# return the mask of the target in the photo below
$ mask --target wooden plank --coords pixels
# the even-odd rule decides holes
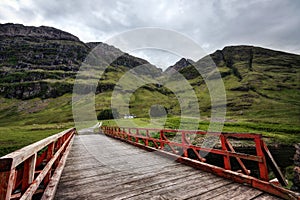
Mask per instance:
[[[104,196],[105,195],[106,191],[110,191],[109,193],[111,194],[115,192],[120,192],[120,191],[124,192],[124,186],[127,187],[132,187],[129,185],[132,185],[134,181],[135,183],[142,182],[146,179],[149,181],[154,181],[157,179],[161,179],[157,176],[166,176],[171,172],[165,172],[157,174],[158,173],[147,174],[141,175],[133,174],[127,175],[129,174],[120,174],[120,172],[115,174],[117,175],[116,177],[113,173],[96,176],[94,176],[90,178],[85,178],[80,180],[76,180],[79,182],[73,182],[69,185],[70,182],[64,184],[63,183],[64,187],[73,188],[73,189],[67,190],[63,190],[64,195],[68,192],[72,193],[73,191],[74,188],[82,188],[86,186],[92,186],[93,188],[97,188],[96,192],[102,192]],[[84,195],[90,193],[91,190],[87,190],[90,192],[83,191],[85,192],[80,193],[80,195]]]
[[[252,199],[252,198],[257,196],[261,194],[262,194],[262,192],[253,188],[247,187],[249,186],[239,185],[237,188],[233,189],[221,194],[222,195],[214,196],[213,199],[216,200],[225,200],[238,199],[236,200],[245,199]]]
[[[96,198],[96,199],[100,197],[106,199],[133,199],[137,194],[150,193],[154,191],[159,190],[162,188],[169,187],[173,187],[176,185],[180,185],[187,182],[187,179],[191,180],[195,179],[199,179],[204,176],[198,175],[188,175],[190,176],[185,175],[180,177],[176,176],[176,178],[173,176],[162,177],[158,177],[154,180],[152,179],[148,180],[148,179],[145,180],[141,179],[141,180],[136,182],[134,181],[127,185],[121,185],[117,188],[112,190],[109,194],[104,193],[100,193],[98,192],[91,195],[91,198]]]
[[[84,163],[80,165],[69,165],[65,167],[65,171],[73,172],[74,171],[79,171],[83,170],[87,168],[94,168],[103,166],[103,164],[99,163],[94,161],[94,162],[89,163],[88,161],[88,163]]]
[[[190,197],[194,196],[194,194],[198,194],[209,191],[222,186],[228,184],[230,181],[213,177],[215,178],[209,178],[203,177],[202,179],[196,180],[187,181],[187,184],[181,184],[175,187],[165,188],[160,193],[158,190],[151,192],[154,195],[158,195],[165,199],[175,199],[179,197],[183,199],[186,199]]]
[[[188,176],[194,176],[198,173],[193,170],[191,172],[178,175],[171,176],[167,177],[159,176],[159,174],[152,177],[144,178],[148,175],[141,175],[134,178],[133,176],[121,177],[116,176],[112,173],[107,176],[99,176],[103,180],[95,182],[85,184],[73,185],[72,187],[68,187],[62,186],[63,188],[57,197],[58,199],[62,199],[66,198],[73,199],[81,197],[87,197],[92,194],[92,199],[96,199],[107,197],[119,192],[130,191],[134,187],[144,187],[148,186],[144,183],[150,183],[149,186],[154,185],[161,184],[170,180],[175,184],[175,181],[184,182],[183,177]],[[100,194],[99,198],[95,196]],[[107,191],[111,191],[108,194]]]
[[[214,189],[224,187],[228,187],[228,184],[232,184],[232,181],[231,181],[224,179],[216,179],[213,181],[210,182],[212,183],[206,182],[206,184],[202,182],[198,183],[199,184],[192,183],[190,184],[192,185],[187,188],[183,188],[183,190],[178,194],[175,193],[171,194],[170,193],[168,198],[174,198],[178,197],[178,195],[180,195],[181,198],[186,199],[205,193],[215,193]],[[178,192],[179,192],[179,190],[175,191]],[[177,195],[173,195],[175,194]]]
[[[262,194],[252,199],[255,200],[281,200],[281,198],[278,198],[274,196],[270,196],[269,194],[264,194],[266,193]]]
[[[180,180],[176,181],[170,181],[160,185],[160,187],[158,188],[153,189],[153,187],[149,188],[148,187],[148,191],[141,191],[139,190],[135,191],[136,193],[129,197],[133,200],[145,199],[149,199],[156,196],[163,197],[163,199],[168,199],[176,197],[181,197],[185,192],[185,190],[195,184],[200,184],[202,185],[216,182],[217,180],[221,180],[217,177],[211,176],[206,175],[204,176],[198,175],[200,176],[195,176],[185,177]],[[124,198],[122,194],[121,198]],[[128,198],[128,196],[125,197]]]
[[[62,177],[60,181],[60,183],[63,183],[63,185],[67,185],[63,182],[67,182],[67,184],[70,184],[72,181],[75,185],[76,184],[78,180],[87,179],[91,177],[107,175],[108,174],[114,173],[113,175],[118,177],[121,178],[123,177],[121,176],[126,176],[131,175],[136,176],[137,174],[138,173],[123,171],[118,171],[114,169],[104,166],[104,167],[93,169],[80,171],[76,173],[76,171],[74,174],[74,172],[64,176],[64,174]],[[147,168],[143,168],[143,174],[147,173],[148,174],[155,173],[153,174],[158,174],[158,170],[157,170],[151,166]],[[178,163],[173,163],[175,164],[171,165],[159,170],[160,173],[167,170],[171,171],[176,169],[177,166],[181,164]],[[183,171],[185,170],[184,168]]]
[[[103,174],[110,173],[114,171],[113,169],[109,168],[105,167],[107,166],[101,166],[103,167],[94,168],[90,168],[79,171],[75,171],[70,173],[63,170],[63,173],[60,179],[60,184],[64,184],[64,182],[74,181],[79,180],[85,178],[89,178],[89,177],[98,175],[102,173]],[[67,162],[68,164],[68,161]]]
[[[263,191],[258,190],[254,188],[250,188],[249,186],[248,190],[247,190],[241,194],[238,195],[230,199],[231,200],[249,199],[252,199],[264,193],[263,192]]]
[[[200,200],[212,199],[216,196],[220,196],[229,191],[231,191],[239,187],[241,185],[237,183],[230,183],[206,192],[200,194],[196,194],[196,195],[189,198],[191,200],[195,200],[202,199]]]
[[[136,154],[136,159],[131,155],[127,157],[125,156],[124,155],[122,159],[113,159],[105,161],[99,161],[96,159],[92,159],[85,162],[80,161],[70,162],[71,164],[66,166],[65,169],[66,172],[75,172],[79,170],[84,170],[86,169],[100,167],[105,166],[113,168],[122,170],[126,169],[131,170],[138,169],[144,167],[153,166],[161,164],[161,167],[170,165],[171,164],[176,163],[174,162],[169,160],[164,163],[161,162],[164,160],[158,159],[154,159],[152,160],[151,158],[145,159],[146,158],[139,159],[140,155]],[[136,162],[141,162],[141,164],[136,166]],[[147,157],[147,155],[144,156]]]

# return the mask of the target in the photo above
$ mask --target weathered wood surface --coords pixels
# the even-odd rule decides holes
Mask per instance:
[[[152,152],[148,152],[138,148],[103,135],[94,134],[88,135],[78,135],[76,136],[56,192],[55,199],[59,200],[63,199],[277,199],[276,197],[266,194],[259,190],[240,184],[231,181],[178,163],[158,155]]]

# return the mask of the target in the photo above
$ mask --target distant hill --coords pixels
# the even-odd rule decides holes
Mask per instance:
[[[75,36],[69,33],[53,28],[44,26],[38,27],[30,27],[12,23],[8,24],[0,24],[0,125],[4,126],[14,123],[23,124],[46,123],[55,123],[72,121],[72,112],[71,97],[76,74],[81,64],[94,47],[108,57],[123,54],[112,62],[99,81],[95,98],[97,112],[110,107],[112,91],[119,80],[127,71],[141,65],[148,65],[142,69],[144,74],[151,72],[153,78],[158,78],[163,75],[161,70],[143,59],[132,56],[112,46],[99,42],[84,43]],[[216,65],[223,79],[225,85],[227,98],[227,116],[252,121],[260,121],[298,125],[300,113],[300,87],[299,83],[300,75],[300,56],[293,54],[257,47],[240,45],[242,46],[229,46],[215,52],[195,62],[184,57],[168,69],[164,73],[171,73],[175,70],[182,74],[189,82],[194,89],[198,99],[201,115],[209,117],[211,109],[209,93],[204,79],[195,68],[201,68],[209,74],[212,65]],[[148,84],[135,91],[130,100],[130,113],[139,117],[148,116],[150,106],[156,104],[163,105],[171,115],[180,115],[180,107],[176,96],[167,88],[154,84]]]
[[[300,110],[300,55],[293,54],[259,47],[242,45],[240,46],[229,46],[215,52],[197,61],[196,63],[187,65],[183,58],[173,66],[168,69],[174,69],[182,74],[193,84],[195,88],[202,87],[205,85],[201,76],[195,68],[200,68],[204,69],[210,67],[212,60],[220,73],[225,84],[227,97],[227,109],[229,115],[241,116],[245,115],[252,118],[273,117],[275,122],[277,118],[284,117],[291,121],[299,122]],[[199,96],[206,96],[201,90]],[[292,116],[292,118],[287,117]]]

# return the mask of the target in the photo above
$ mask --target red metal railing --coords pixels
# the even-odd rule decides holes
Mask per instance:
[[[75,128],[72,128],[54,135],[18,150],[0,158],[0,200],[19,199],[31,199],[33,195],[40,193],[43,194],[42,200],[54,194],[56,187],[55,187],[57,179],[64,166],[64,164],[76,131]]]
[[[131,143],[141,144],[147,147],[152,147],[161,150],[170,152],[183,157],[189,157],[188,151],[193,152],[194,156],[198,160],[202,162],[206,162],[206,158],[202,157],[200,152],[204,152],[219,155],[223,157],[223,168],[226,170],[232,170],[232,158],[235,159],[240,167],[242,173],[246,175],[252,175],[250,171],[245,165],[244,161],[250,161],[258,163],[259,176],[260,180],[269,181],[267,161],[282,185],[286,186],[287,182],[282,174],[263,140],[261,134],[233,133],[208,133],[204,131],[183,130],[161,129],[138,128],[120,127],[111,127],[103,126],[101,128],[104,133],[112,137],[124,140]],[[236,152],[229,139],[242,140],[251,140],[255,146],[256,151],[256,155],[252,155]],[[212,137],[218,140],[219,148],[207,148],[198,146],[192,144],[189,138],[193,136],[196,138],[200,136]],[[171,141],[170,137],[176,135]]]

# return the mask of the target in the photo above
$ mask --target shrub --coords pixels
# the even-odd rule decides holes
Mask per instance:
[[[114,115],[112,114],[115,114],[115,118],[118,118],[119,116],[119,114],[117,110],[115,109],[106,109],[104,110],[103,110],[98,114],[97,119],[99,120],[114,119]]]

